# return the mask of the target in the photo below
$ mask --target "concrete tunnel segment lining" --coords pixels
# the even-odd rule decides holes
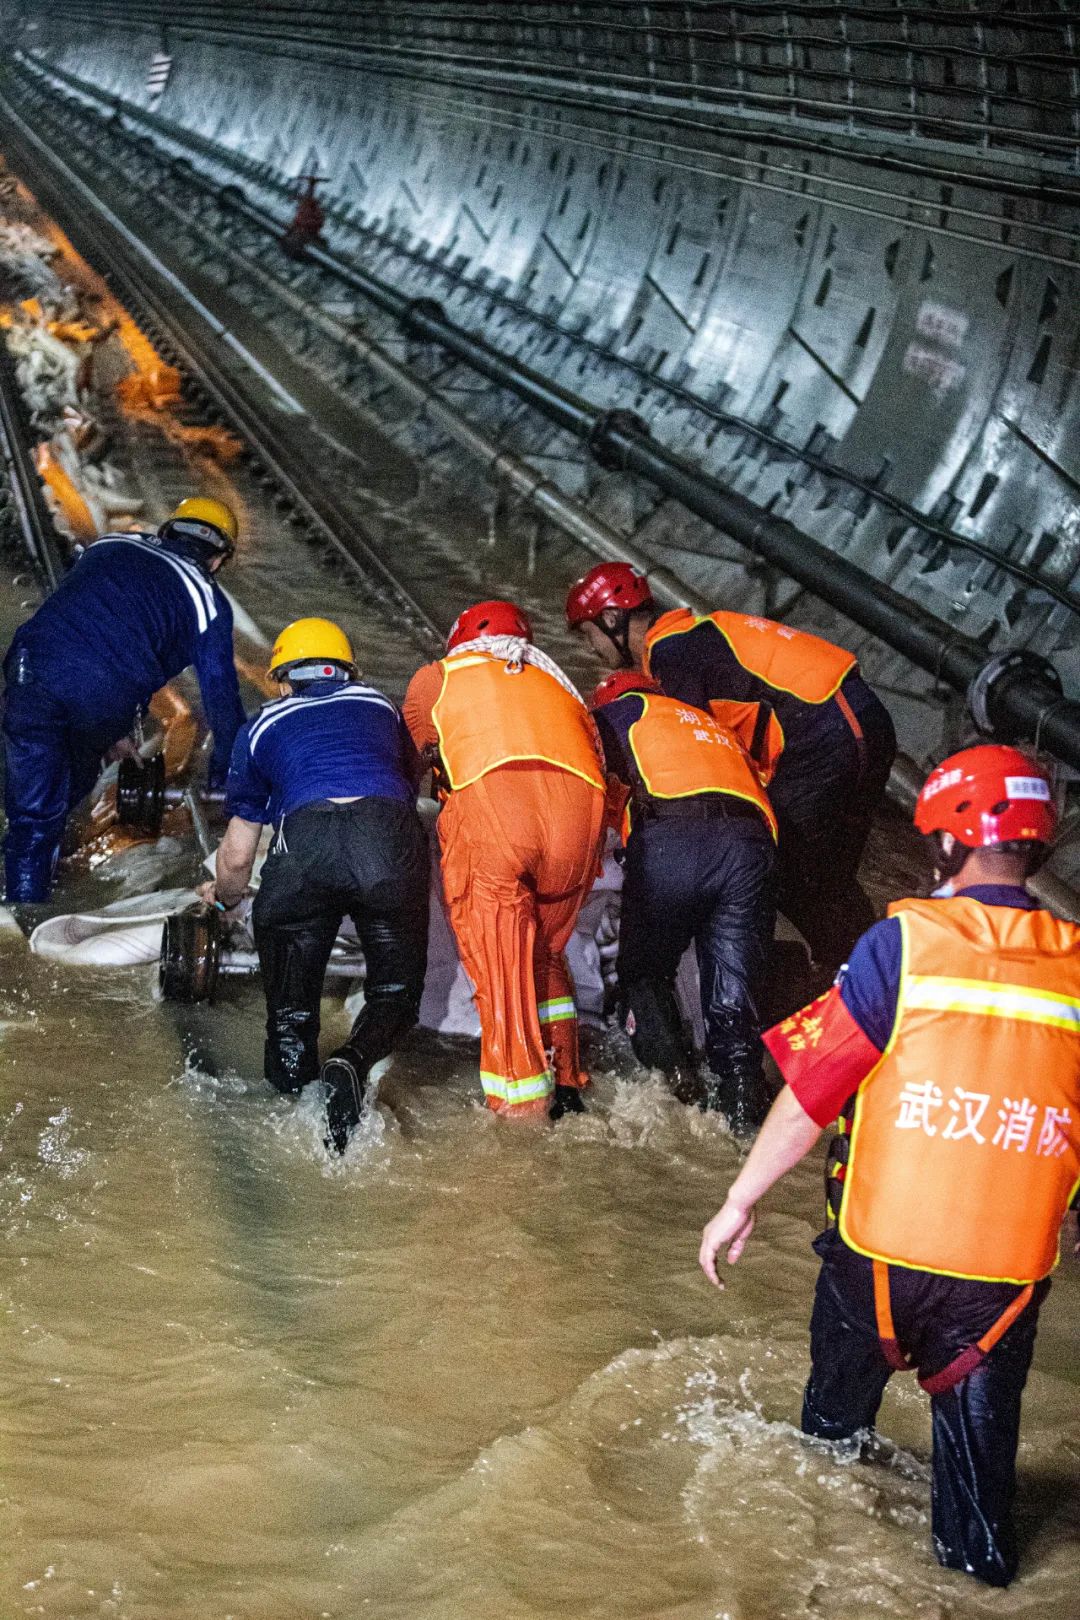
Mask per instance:
[[[283,177],[323,173],[325,198],[366,228],[365,258],[413,296],[437,296],[452,319],[598,405],[638,411],[665,444],[989,647],[1027,646],[1054,659],[1070,692],[1080,690],[1080,620],[986,559],[944,544],[823,465],[847,471],[932,520],[1068,587],[1080,561],[1075,499],[1080,482],[1076,395],[1077,107],[1069,76],[1045,67],[1035,96],[1034,58],[1068,51],[1067,19],[989,27],[904,7],[913,84],[959,62],[994,88],[980,103],[963,84],[899,115],[903,71],[877,7],[882,50],[848,53],[846,105],[824,105],[833,85],[821,72],[788,73],[789,104],[776,107],[773,59],[821,64],[821,7],[727,7],[758,40],[756,74],[746,38],[711,39],[706,63],[700,7],[499,6],[502,32],[475,26],[476,9],[456,4],[404,8],[262,7],[257,31],[250,6],[23,6],[19,45],[35,59],[209,144],[202,149],[266,164]],[[764,607],[761,566],[735,564],[721,534],[626,478],[576,461],[554,466],[553,475],[695,588],[751,610]],[[850,625],[842,627],[872,677],[888,685],[908,746],[934,748],[935,711],[922,701],[931,683]],[[840,633],[840,617],[799,601],[791,619]],[[865,7],[840,7],[850,38]],[[691,17],[678,57],[679,32],[668,13]],[[1020,76],[1001,78],[1010,48]]]

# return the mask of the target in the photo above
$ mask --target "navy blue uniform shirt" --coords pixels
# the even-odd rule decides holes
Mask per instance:
[[[902,949],[901,927],[898,918],[889,918],[873,925],[854,945],[848,964],[841,970],[840,983],[841,997],[847,1010],[877,1049],[882,1052],[888,1044],[895,1020],[901,975]],[[1040,910],[1040,903],[1022,887],[1010,885],[974,885],[956,891],[988,906],[1003,906],[1024,910]]]
[[[60,699],[76,723],[94,732],[111,723],[120,737],[155,693],[189,665],[196,669],[206,718],[215,736],[210,778],[223,781],[237,730],[244,719],[232,647],[233,616],[227,597],[181,542],[163,543],[156,535],[105,535],[90,545],[54,591],[16,633],[4,665],[10,682],[15,656],[21,653],[30,679]]]
[[[226,788],[226,812],[253,823],[275,823],[305,805],[331,799],[377,796],[414,804],[419,770],[417,755],[397,707],[371,686],[329,680],[306,683],[302,692],[268,703],[243,726],[236,738]]]

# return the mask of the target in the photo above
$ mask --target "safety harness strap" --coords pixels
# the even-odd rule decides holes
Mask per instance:
[[[876,1323],[883,1354],[891,1367],[898,1371],[911,1370],[912,1363],[902,1350],[896,1334],[892,1316],[888,1264],[875,1260],[873,1266],[874,1299]]]
[[[867,748],[864,734],[858,719],[841,687],[834,693],[834,699],[838,708],[854,737],[858,755],[860,779],[865,770],[867,759]]]
[[[931,1396],[947,1393],[971,1373],[992,1350],[1031,1301],[1035,1284],[1028,1283],[976,1343],[964,1349],[937,1373],[919,1379],[920,1386]],[[892,1319],[888,1263],[875,1260],[873,1264],[873,1280],[876,1323],[883,1354],[889,1365],[896,1371],[912,1370],[913,1363],[900,1346]]]
[[[1030,1302],[1034,1291],[1034,1284],[1028,1283],[975,1345],[964,1350],[938,1373],[919,1380],[922,1388],[931,1396],[947,1392],[969,1375],[991,1351]]]

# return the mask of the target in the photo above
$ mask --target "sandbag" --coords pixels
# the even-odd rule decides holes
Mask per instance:
[[[68,914],[46,919],[30,935],[30,948],[35,954],[71,965],[99,967],[123,967],[157,962],[160,953],[163,921],[169,916],[193,903],[197,897],[192,889],[173,889],[119,900],[94,913]]]

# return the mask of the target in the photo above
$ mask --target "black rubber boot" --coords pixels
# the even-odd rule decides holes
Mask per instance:
[[[732,1067],[723,1076],[712,1073],[706,1074],[703,1094],[698,1105],[704,1110],[715,1110],[723,1113],[736,1136],[747,1137],[754,1135],[763,1123],[769,1110],[770,1104],[759,1063],[754,1062],[744,1066]]]
[[[345,1045],[328,1058],[322,1067],[321,1076],[326,1093],[326,1119],[327,1125],[324,1143],[328,1151],[345,1152],[352,1133],[361,1118],[368,1067],[354,1051]]]
[[[567,1114],[582,1114],[586,1111],[579,1087],[566,1085],[556,1085],[552,1102],[549,1112],[549,1117],[554,1123]]]

